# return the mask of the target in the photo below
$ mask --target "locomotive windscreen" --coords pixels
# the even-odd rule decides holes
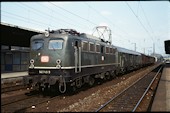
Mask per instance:
[[[44,42],[42,39],[36,39],[32,41],[31,44],[31,49],[34,50],[39,50],[43,48]]]
[[[50,40],[49,43],[49,49],[62,49],[63,44],[63,40]]]

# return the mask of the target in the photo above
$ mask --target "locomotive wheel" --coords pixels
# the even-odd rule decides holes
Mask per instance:
[[[75,94],[77,90],[77,87],[75,85],[73,86],[68,85],[67,92],[70,94]]]
[[[72,91],[72,92],[76,92],[77,88],[74,86],[71,87]]]
[[[115,78],[116,76],[116,72],[112,71],[111,74],[112,78]]]
[[[77,88],[81,88],[82,84],[82,78],[77,78],[76,81],[76,86]]]
[[[53,85],[51,85],[50,90],[51,93],[52,91],[52,94],[59,94],[59,88],[57,83]]]
[[[108,72],[106,72],[105,76],[106,80],[110,80],[110,73]]]
[[[94,84],[95,82],[95,79],[94,78],[90,76],[89,78],[89,82],[88,83],[91,88]]]

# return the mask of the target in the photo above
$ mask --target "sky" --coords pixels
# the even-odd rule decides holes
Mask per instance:
[[[74,29],[81,33],[85,33],[90,34],[95,36],[99,36],[99,35],[96,29],[97,26],[107,26],[111,31],[111,35],[112,45],[119,46],[128,49],[132,50],[149,55],[154,52],[165,56],[164,41],[166,40],[170,40],[170,1],[87,1],[55,2],[51,1],[47,2],[43,1],[44,2],[1,2],[1,22],[31,29],[42,31],[44,31],[48,29],[52,30],[63,29]],[[104,32],[105,40],[109,40],[107,32]],[[103,32],[103,29],[97,29],[102,32]]]

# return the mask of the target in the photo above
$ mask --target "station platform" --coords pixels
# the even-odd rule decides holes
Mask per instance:
[[[11,83],[17,81],[23,81],[23,78],[27,76],[28,76],[28,71],[23,71],[25,72],[13,72],[5,73],[1,73],[1,85],[7,83]]]
[[[151,112],[166,112],[170,111],[170,63],[166,63],[162,73],[161,79],[160,79],[158,87],[153,101],[151,109]]]
[[[4,79],[16,77],[27,76],[28,74],[28,72],[26,71],[22,72],[13,72],[5,73],[1,73],[1,79]]]

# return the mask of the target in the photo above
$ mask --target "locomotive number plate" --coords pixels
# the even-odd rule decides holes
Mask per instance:
[[[52,72],[49,70],[39,70],[39,74],[50,74]]]

